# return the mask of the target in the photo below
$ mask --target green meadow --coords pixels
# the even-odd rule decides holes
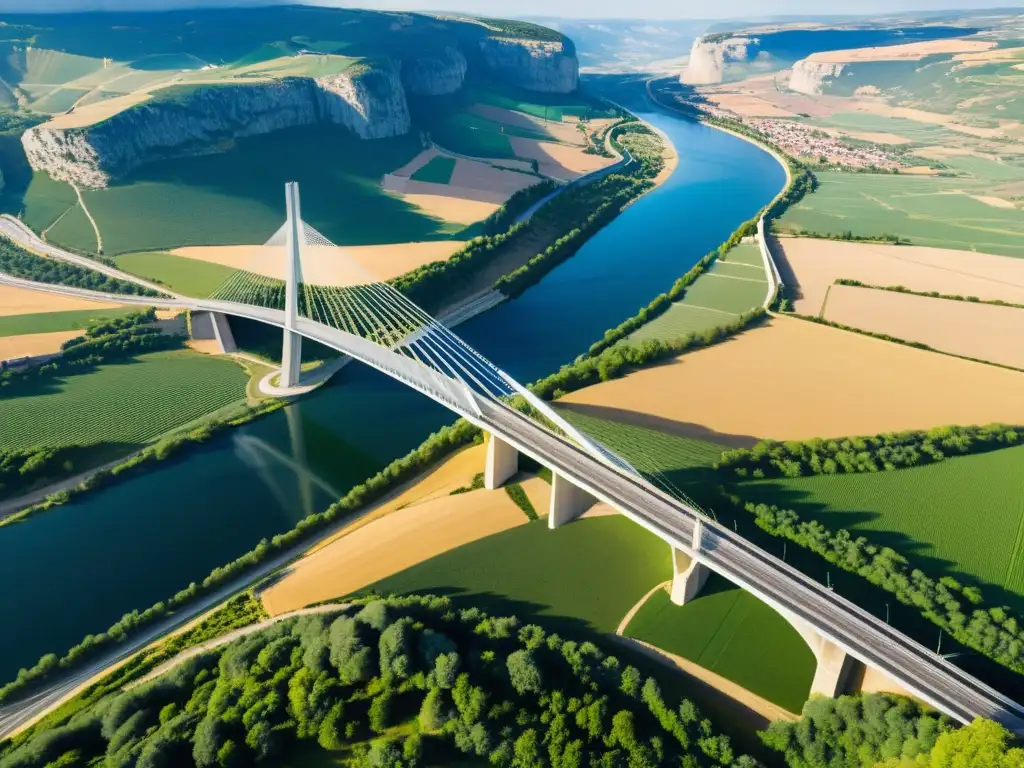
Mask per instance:
[[[684,607],[672,604],[665,589],[655,592],[644,604],[627,626],[625,634],[687,659],[794,713],[799,713],[808,695],[816,664],[813,654],[802,638],[785,619],[757,598],[719,576],[712,574],[700,594]]]
[[[413,173],[410,178],[415,181],[443,184],[449,184],[457,161],[453,158],[441,156],[435,156],[426,164]]]
[[[108,443],[139,445],[175,427],[185,424],[244,398],[248,377],[241,367],[228,360],[210,357],[186,349],[145,354],[127,362],[103,365],[90,372],[64,377],[42,385],[31,393],[0,398],[0,448],[17,449],[41,445],[54,446]]]
[[[39,333],[79,330],[83,329],[96,322],[122,316],[139,311],[137,305],[127,307],[89,310],[78,310],[25,314],[0,317],[0,337]]]
[[[777,225],[782,232],[799,232],[803,230],[824,235],[838,235],[850,231],[854,236],[871,237],[893,234],[909,240],[912,244],[1024,257],[1024,210],[995,207],[974,199],[968,194],[984,195],[990,182],[976,179],[879,174],[853,174],[829,171],[817,174],[821,188],[788,210]],[[992,169],[985,165],[984,172],[991,173]]]
[[[114,258],[119,269],[167,286],[170,290],[187,296],[199,298],[208,298],[230,277],[236,273],[237,269],[196,259],[190,259],[162,252],[125,253]]]

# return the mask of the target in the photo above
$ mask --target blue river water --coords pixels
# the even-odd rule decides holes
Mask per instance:
[[[46,652],[61,652],[88,633],[102,631],[127,611],[148,607],[252,548],[259,540],[291,528],[303,516],[321,510],[355,484],[420,443],[429,433],[454,420],[451,413],[402,385],[362,366],[352,365],[326,387],[297,403],[146,473],[19,524],[0,529],[0,616],[8,631],[0,633],[0,680],[5,680]],[[774,159],[753,145],[713,129],[656,110],[644,101],[642,85],[614,96],[666,134],[680,153],[678,168],[664,184],[635,203],[566,262],[523,295],[459,326],[458,334],[517,379],[526,383],[553,372],[582,352],[608,329],[635,313],[772,198],[784,185],[784,172]]]

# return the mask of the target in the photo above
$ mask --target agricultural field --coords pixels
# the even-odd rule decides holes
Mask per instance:
[[[905,340],[925,344],[935,350],[1024,370],[1024,309],[963,301],[949,300],[853,286],[833,285],[830,290],[822,313],[826,319],[840,324]]]
[[[816,667],[814,655],[801,637],[783,617],[752,595],[713,573],[700,594],[685,606],[672,605],[666,590],[658,590],[644,604],[625,629],[625,635],[649,643],[693,662],[794,713],[799,713],[807,698]]]
[[[517,155],[513,149],[509,138],[512,134],[505,131],[505,125],[468,113],[461,112],[453,115],[430,130],[431,139],[444,149],[454,153],[474,157],[500,159],[515,159]]]
[[[235,148],[221,154],[153,163],[139,168],[127,180],[105,189],[84,191],[85,203],[99,224],[106,254],[165,250],[188,245],[258,244],[264,242],[284,223],[284,183],[295,179],[302,184],[304,219],[338,245],[361,245],[447,239],[460,228],[422,214],[416,207],[385,192],[380,185],[381,176],[407,163],[421,151],[420,140],[414,136],[363,143],[343,130],[315,125],[237,141]],[[77,201],[70,187],[37,173],[21,199],[5,197],[5,210],[16,213],[23,210],[25,223],[41,232]],[[86,220],[74,228],[55,228],[48,239],[57,244],[90,252],[95,250],[95,235]]]
[[[743,243],[731,250],[724,261],[717,261],[687,289],[682,299],[676,302],[663,314],[630,335],[630,341],[639,342],[649,339],[667,340],[680,338],[690,333],[698,334],[706,330],[732,322],[742,314],[763,305],[767,292],[768,285],[759,248],[755,243]]]
[[[523,622],[540,621],[577,635],[590,631],[613,632],[627,612],[653,586],[671,577],[669,547],[648,531],[619,515],[580,520],[551,532],[545,520],[535,521],[463,546],[375,583],[371,588],[381,593],[434,592],[452,596],[496,615],[516,614]]]
[[[88,373],[68,376],[41,386],[39,393],[0,399],[0,448],[16,449],[42,445],[120,444],[127,449],[140,445],[173,428],[187,423],[244,398],[248,377],[240,366],[228,360],[212,358],[190,351],[168,351],[142,355],[129,362],[103,365]]]
[[[952,459],[926,466],[878,473],[825,476],[743,483],[741,493],[745,498],[772,503],[796,510],[802,516],[820,520],[825,526],[863,532],[873,542],[890,546],[929,573],[945,573],[979,583],[991,604],[1011,603],[1018,610],[1024,609],[1024,447],[1017,447]]]
[[[448,184],[451,180],[452,174],[455,169],[457,160],[456,159],[442,156],[435,156],[409,177],[414,181],[443,184]]]
[[[848,231],[859,237],[880,237],[888,234],[907,239],[914,245],[950,248],[1024,258],[1024,210],[993,205],[976,199],[967,191],[972,187],[962,179],[880,174],[852,174],[830,171],[817,173],[821,188],[788,211],[776,225],[781,233],[798,233],[802,231],[826,235],[839,235]],[[974,194],[984,196],[984,188],[977,187]]]
[[[1024,423],[1024,374],[900,345],[790,317],[778,316],[721,344],[684,354],[671,361],[572,393],[558,401],[560,406],[567,404],[655,417],[665,424],[663,431],[702,430],[708,441],[729,445],[766,438],[782,440],[832,437],[934,427],[938,424]],[[739,374],[756,371],[756,381]]]
[[[474,94],[474,100],[480,103],[511,110],[549,121],[560,122],[568,118],[582,118],[591,119],[616,117],[616,112],[592,101],[582,94],[545,94],[523,91],[511,88],[477,89]]]
[[[229,278],[236,273],[236,269],[207,261],[185,258],[168,253],[158,252],[122,254],[114,259],[119,269],[167,286],[170,290],[187,296],[199,298],[208,298]]]
[[[857,243],[805,238],[778,238],[774,253],[784,282],[794,296],[794,312],[806,315],[819,315],[824,307],[826,296],[837,279],[849,279],[883,287],[900,286],[919,292],[935,292],[948,295],[972,296],[985,300],[997,300],[1024,305],[1024,261],[1010,257],[968,252],[959,250],[870,243]]]
[[[126,307],[104,308],[22,314],[18,315],[0,316],[0,337],[13,336],[25,334],[48,333],[83,329],[96,322],[123,316],[139,311],[136,305]]]

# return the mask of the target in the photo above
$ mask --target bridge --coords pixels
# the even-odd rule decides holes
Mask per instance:
[[[168,294],[163,298],[117,296],[118,301],[210,312],[246,318],[281,328],[285,336],[281,385],[298,383],[302,338],[318,341],[402,382],[443,405],[488,433],[484,486],[496,490],[516,473],[520,453],[551,469],[553,480],[548,522],[552,529],[570,522],[600,500],[668,543],[673,561],[672,601],[681,605],[695,598],[712,570],[750,592],[787,619],[808,644],[818,661],[811,691],[832,697],[841,692],[855,661],[882,672],[908,692],[963,723],[985,716],[1024,736],[1024,707],[959,669],[946,658],[908,638],[879,619],[707,517],[693,502],[658,489],[625,461],[569,424],[559,413],[490,362],[397,291],[350,264],[345,267],[351,279],[331,292],[318,292],[302,281],[304,249],[331,244],[301,219],[297,184],[287,185],[287,221],[267,246],[281,249],[285,260],[283,307],[255,305],[236,300],[194,298]],[[52,258],[81,259],[46,244],[7,218],[0,225],[0,233]],[[0,282],[49,292],[110,301],[111,295],[0,276]],[[532,418],[512,406],[515,399],[532,411]],[[134,277],[105,267],[105,271],[128,280]],[[300,295],[304,301],[307,317],[300,313]]]

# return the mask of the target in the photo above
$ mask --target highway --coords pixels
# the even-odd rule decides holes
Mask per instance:
[[[510,444],[617,509],[676,548],[692,554],[693,526],[699,517],[705,526],[698,558],[709,567],[775,608],[800,620],[862,662],[885,673],[915,695],[965,724],[978,716],[993,719],[1018,734],[1024,734],[1024,708],[840,596],[641,479],[600,460],[497,401],[481,397],[458,382],[358,336],[300,317],[293,329],[303,336],[323,343],[400,380]],[[231,314],[284,328],[284,311],[227,302],[176,297],[160,304]],[[0,713],[0,737],[21,705],[40,713],[39,701],[55,702],[54,690],[68,690],[68,683],[59,680],[24,703],[13,703]],[[81,289],[16,281],[19,286],[84,297]],[[138,303],[153,304],[153,299],[129,297]]]

